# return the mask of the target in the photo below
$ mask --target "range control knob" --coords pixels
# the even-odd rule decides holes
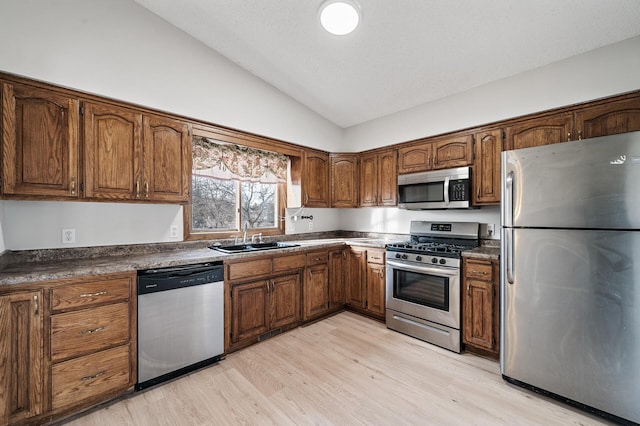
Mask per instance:
[[[438,263],[438,259],[434,257],[434,258],[431,259],[431,262],[435,264],[436,263]]]
[[[422,256],[417,255],[415,260],[418,261],[422,261]]]
[[[403,254],[401,257],[401,259],[405,260],[409,258],[408,257],[406,254]]]
[[[396,253],[395,256],[395,258],[401,258],[401,254],[400,253]]]
[[[440,259],[439,263],[442,264],[446,264],[446,259],[442,258],[443,259]]]

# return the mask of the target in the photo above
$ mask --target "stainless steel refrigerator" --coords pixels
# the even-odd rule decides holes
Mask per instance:
[[[598,138],[503,152],[501,165],[502,187],[501,312],[501,374],[510,382],[550,394],[586,409],[634,422],[640,421],[640,131]]]

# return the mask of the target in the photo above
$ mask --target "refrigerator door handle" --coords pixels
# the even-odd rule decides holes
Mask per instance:
[[[445,206],[448,206],[450,202],[449,195],[449,189],[450,177],[448,176],[445,177],[444,186],[444,200]]]
[[[514,179],[515,179],[513,171],[509,171],[506,177],[505,182],[504,207],[505,217],[504,216],[505,223],[502,225],[508,227],[513,227],[513,216],[514,184]]]
[[[513,260],[514,256],[513,251],[513,227],[505,230],[505,252],[506,260],[505,258],[506,268],[506,279],[509,284],[514,284],[513,271]]]

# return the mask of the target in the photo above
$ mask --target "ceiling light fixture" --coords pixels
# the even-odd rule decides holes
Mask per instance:
[[[323,28],[330,33],[336,35],[345,35],[354,31],[360,23],[360,11],[357,3],[349,0],[327,0],[320,6],[320,22]]]

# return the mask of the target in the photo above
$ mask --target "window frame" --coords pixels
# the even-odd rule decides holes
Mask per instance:
[[[194,126],[193,131],[193,136],[202,136],[229,143],[265,150],[278,152],[291,157],[301,156],[301,152],[279,147],[280,142],[250,134],[226,129]],[[183,236],[184,241],[226,239],[243,236],[244,231],[240,222],[237,229],[216,231],[195,231],[191,230],[192,208],[192,168],[190,168],[189,177],[189,202],[183,206]],[[277,215],[276,226],[271,228],[248,228],[247,235],[261,234],[265,236],[274,236],[285,235],[286,231],[285,227],[287,183],[278,183],[277,188]],[[237,207],[241,207],[238,202]]]

